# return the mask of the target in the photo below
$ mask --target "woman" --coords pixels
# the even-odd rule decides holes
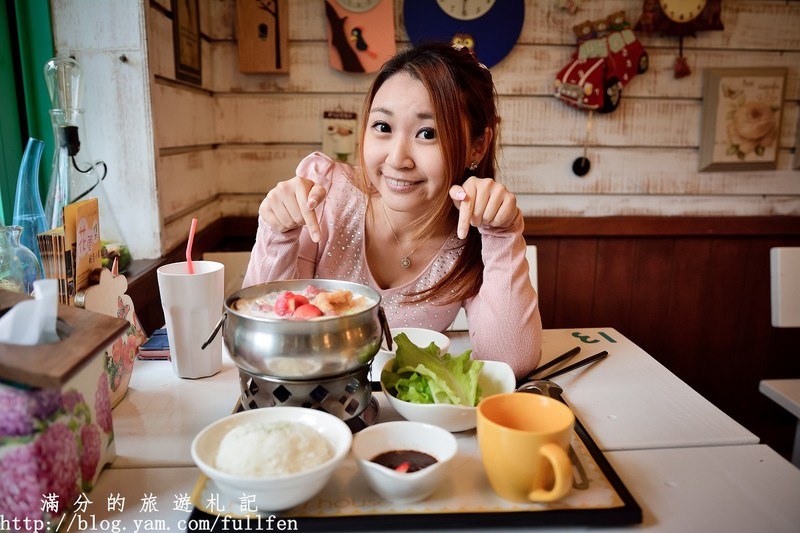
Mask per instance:
[[[457,50],[445,44],[428,44],[399,53],[381,68],[366,97],[360,134],[360,168],[354,168],[315,152],[300,162],[295,178],[280,183],[267,194],[259,209],[259,229],[243,286],[274,280],[317,277],[353,281],[374,287],[380,294],[391,327],[412,326],[442,331],[450,325],[462,305],[466,310],[475,357],[509,362],[518,378],[530,373],[539,362],[541,347],[541,323],[536,293],[530,283],[522,233],[523,220],[514,195],[495,180],[498,123],[495,91],[490,72],[466,49]]]

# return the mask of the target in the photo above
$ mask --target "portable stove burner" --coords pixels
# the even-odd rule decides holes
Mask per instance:
[[[354,433],[375,423],[378,417],[379,407],[377,400],[372,395],[369,377],[369,364],[344,374],[327,378],[321,378],[308,381],[283,379],[270,376],[256,375],[239,369],[241,391],[241,406],[245,410],[278,406],[296,406],[320,410],[331,414],[344,421]]]

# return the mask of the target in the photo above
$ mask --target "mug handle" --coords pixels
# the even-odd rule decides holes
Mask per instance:
[[[551,502],[566,496],[570,489],[572,484],[572,466],[568,456],[564,449],[554,443],[546,443],[540,449],[540,453],[551,463],[555,476],[555,480],[553,488],[549,490],[539,489],[534,489],[529,492],[528,499],[537,502]]]

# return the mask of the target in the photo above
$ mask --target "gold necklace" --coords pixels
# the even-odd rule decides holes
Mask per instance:
[[[400,264],[403,268],[407,269],[411,267],[412,263],[410,258],[417,249],[424,243],[426,239],[421,242],[408,253],[406,254],[403,249],[402,245],[395,231],[389,218],[386,210],[385,203],[381,201],[384,214],[390,229],[399,248],[403,254]]]

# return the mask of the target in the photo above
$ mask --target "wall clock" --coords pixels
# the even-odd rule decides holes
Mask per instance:
[[[687,36],[694,36],[697,31],[716,30],[723,30],[724,26],[721,20],[721,0],[644,0],[642,13],[634,30],[649,33],[656,33],[679,37],[679,54],[674,65],[674,74],[676,78],[688,76],[691,72],[683,53],[683,38]]]
[[[358,12],[364,12],[369,10],[375,7],[381,0],[335,0],[342,8],[355,13]]]
[[[494,5],[497,0],[436,0],[443,11],[452,17],[462,20],[472,20],[485,15]]]
[[[699,16],[706,4],[706,0],[659,0],[660,7],[666,16],[671,20],[679,24],[683,23],[687,23]]]
[[[325,0],[325,10],[328,27],[329,61],[333,68],[346,72],[375,72],[396,52],[393,4],[393,0]]]
[[[407,32],[412,44],[416,45],[431,41],[436,41],[461,44],[469,46],[484,65],[491,67],[499,62],[512,50],[521,32],[524,20],[525,0],[409,0],[404,3],[404,19]]]
[[[721,10],[721,0],[644,0],[642,14],[634,30],[666,35],[681,36],[694,35],[697,31],[720,30],[724,29],[720,16]]]

